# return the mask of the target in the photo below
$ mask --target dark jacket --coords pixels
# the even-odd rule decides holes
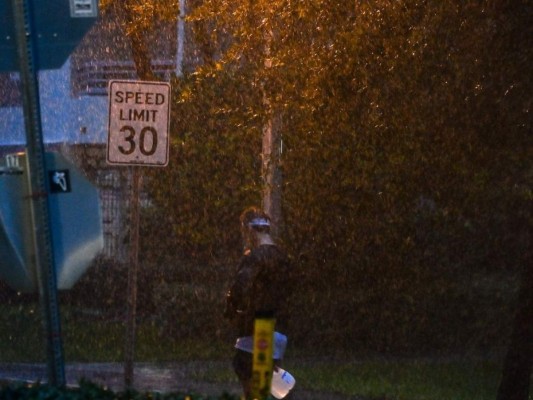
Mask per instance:
[[[272,315],[276,320],[276,330],[282,332],[286,331],[288,320],[288,300],[292,290],[292,273],[289,261],[285,253],[274,245],[261,245],[242,257],[238,266],[235,280],[227,294],[225,315],[234,321],[239,337],[253,335],[254,319],[258,313]]]

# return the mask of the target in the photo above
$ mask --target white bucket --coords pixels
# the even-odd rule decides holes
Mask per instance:
[[[278,370],[273,372],[271,388],[271,394],[277,399],[283,399],[295,385],[295,378],[287,371],[279,367]]]

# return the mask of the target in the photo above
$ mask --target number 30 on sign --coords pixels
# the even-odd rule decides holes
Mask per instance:
[[[109,84],[109,117],[107,155],[107,163],[113,164],[159,166],[166,166],[168,162],[170,111],[170,84],[162,82],[128,81],[111,80]]]

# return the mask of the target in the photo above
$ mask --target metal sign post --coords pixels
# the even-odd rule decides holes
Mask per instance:
[[[57,293],[56,273],[55,269],[50,222],[49,208],[46,185],[44,150],[40,110],[36,60],[31,10],[27,0],[13,0],[13,10],[18,51],[18,56],[22,89],[24,119],[26,130],[28,157],[27,175],[29,180],[31,209],[31,219],[37,276],[41,304],[46,334],[49,383],[54,386],[65,386],[64,364]]]
[[[134,359],[136,324],[137,281],[138,269],[139,229],[139,199],[142,183],[142,177],[139,166],[164,166],[168,165],[170,117],[170,85],[164,82],[142,81],[129,81],[111,80],[108,87],[109,99],[109,122],[108,129],[107,162],[114,165],[129,165],[131,169],[132,186],[131,192],[130,251],[128,278],[124,375],[125,387],[133,387],[134,377]]]
[[[127,388],[133,387],[134,379],[134,359],[136,331],[136,317],[138,265],[139,233],[139,195],[142,182],[142,177],[138,167],[132,165],[131,170],[132,181],[131,196],[132,201],[131,206],[130,219],[130,251],[127,287],[127,305],[126,328],[125,353],[124,362],[124,381]]]
[[[31,231],[33,268],[37,279],[46,336],[49,384],[56,386],[65,386],[63,353],[57,292],[57,281],[50,220],[50,207],[46,184],[46,166],[39,97],[37,70],[60,68],[77,45],[96,20],[98,9],[97,0],[51,0],[47,1],[29,0],[0,0],[0,71],[20,71],[20,77],[27,146],[27,172],[29,192],[28,200],[30,209]]]

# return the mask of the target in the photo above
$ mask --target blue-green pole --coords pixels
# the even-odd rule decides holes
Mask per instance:
[[[65,379],[61,328],[57,295],[57,284],[50,223],[50,216],[46,183],[46,177],[45,156],[42,129],[37,71],[38,67],[36,63],[37,58],[31,6],[28,0],[12,0],[18,51],[19,67],[22,90],[22,95],[27,147],[27,173],[30,190],[31,218],[32,224],[35,259],[35,267],[37,278],[47,346],[48,376],[48,384],[59,387],[65,386]]]

